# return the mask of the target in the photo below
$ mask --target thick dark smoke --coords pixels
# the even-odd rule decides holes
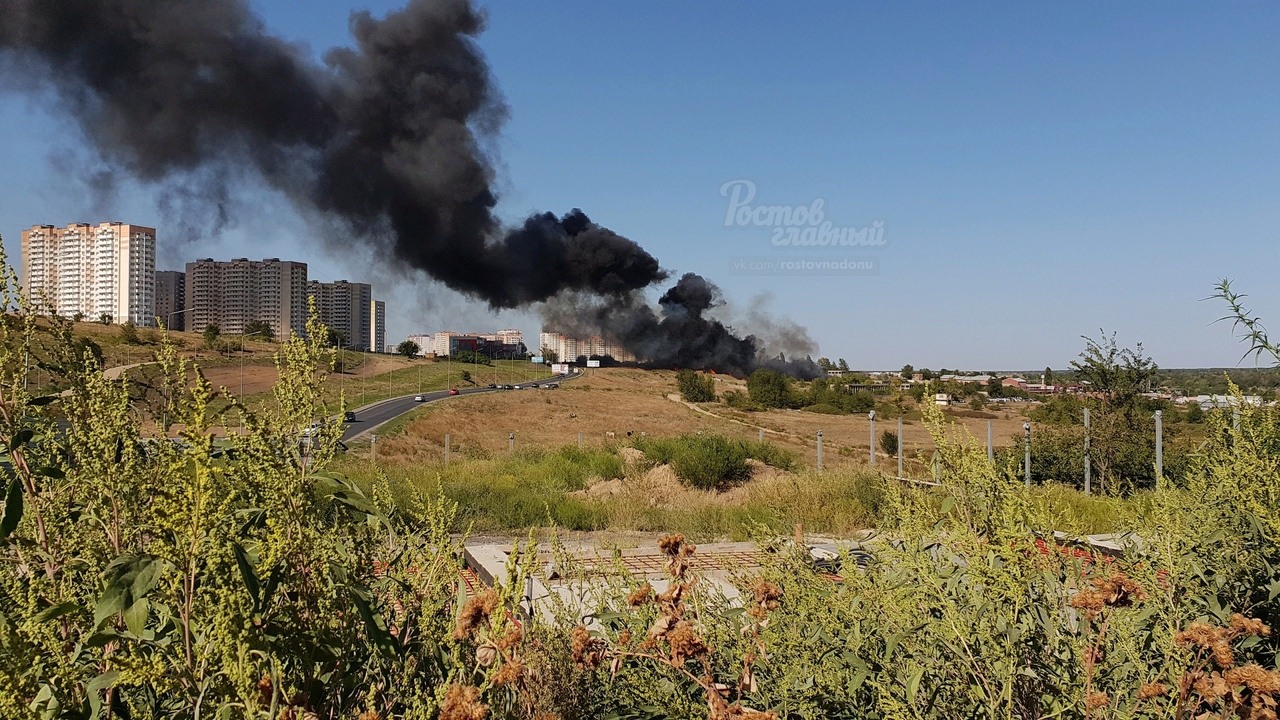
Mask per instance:
[[[590,221],[583,212],[535,215],[511,230],[495,219],[494,168],[486,153],[507,113],[475,41],[485,19],[467,0],[410,0],[406,7],[379,20],[362,11],[349,20],[354,46],[332,49],[317,63],[306,49],[269,34],[244,0],[0,0],[0,80],[21,91],[50,88],[104,161],[138,179],[191,196],[190,184],[207,178],[206,197],[226,198],[226,180],[250,169],[306,213],[316,213],[340,225],[347,237],[379,247],[392,264],[418,269],[455,290],[499,308],[515,308],[574,294],[594,297],[621,310],[618,320],[636,320],[648,342],[656,332],[676,347],[657,355],[635,352],[657,363],[714,365],[723,357],[724,368],[753,368],[754,339],[736,337],[721,323],[702,317],[712,301],[701,279],[688,275],[662,299],[662,318],[641,302],[639,291],[668,277],[655,258],[636,243]],[[630,344],[628,328],[610,319],[608,333]]]
[[[707,312],[723,304],[721,292],[714,284],[695,274],[687,273],[662,295],[656,311],[635,293],[598,298],[563,297],[543,305],[544,321],[563,332],[581,336],[602,334],[620,341],[646,365],[668,368],[703,368],[744,376],[759,367],[768,367],[807,379],[817,376],[819,368],[801,353],[813,353],[816,349],[804,329],[787,326],[785,332],[776,332],[781,323],[771,322],[766,324],[776,337],[767,339],[751,335],[740,337],[720,320],[708,317]]]

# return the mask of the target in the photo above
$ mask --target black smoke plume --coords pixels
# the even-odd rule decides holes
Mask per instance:
[[[695,276],[687,276],[662,299],[662,318],[642,303],[639,291],[668,277],[655,258],[636,243],[590,221],[583,212],[533,215],[517,228],[504,228],[495,216],[494,167],[487,154],[507,112],[475,41],[485,17],[466,0],[416,0],[380,19],[359,11],[349,19],[354,46],[331,49],[318,63],[305,48],[269,34],[245,0],[0,0],[0,81],[25,92],[53,88],[60,103],[104,161],[142,181],[165,186],[228,176],[210,168],[249,168],[300,208],[338,223],[346,235],[389,252],[395,264],[420,269],[447,286],[498,309],[519,307],[581,293],[623,310],[618,317],[642,328],[646,344],[656,333],[675,346],[658,354],[636,353],[656,363],[744,369],[754,367],[755,340],[736,337],[721,323],[702,317],[710,302]],[[605,331],[629,345],[629,328],[610,319]],[[225,196],[225,188],[209,187],[209,197]]]

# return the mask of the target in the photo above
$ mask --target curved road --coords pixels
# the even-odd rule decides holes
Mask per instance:
[[[345,424],[345,429],[340,441],[346,443],[375,430],[382,425],[423,404],[438,401],[451,396],[446,389],[392,398],[354,410],[356,420]],[[572,373],[568,375],[515,384],[516,388],[526,388],[535,384],[557,383],[581,377],[581,373]],[[459,390],[459,396],[484,393],[504,392],[496,388],[467,388]],[[416,401],[416,397],[422,397],[423,401]]]

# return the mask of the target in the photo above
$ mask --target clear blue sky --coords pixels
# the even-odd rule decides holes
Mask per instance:
[[[489,0],[490,27],[480,40],[512,112],[501,141],[503,217],[580,207],[599,222],[638,240],[672,270],[700,272],[719,283],[736,309],[765,293],[774,312],[804,324],[825,354],[862,368],[933,367],[988,369],[1064,366],[1081,349],[1080,335],[1115,329],[1124,344],[1142,341],[1161,366],[1231,366],[1242,354],[1225,325],[1210,325],[1222,307],[1202,301],[1219,277],[1233,277],[1266,320],[1280,304],[1280,53],[1280,4],[1271,3],[932,3],[524,2]],[[60,181],[48,158],[76,147],[74,135],[38,101],[8,94],[0,105],[0,230],[16,262],[18,230],[33,224],[98,219],[83,189]],[[721,185],[736,178],[755,182],[761,204],[803,205],[820,198],[835,225],[861,227],[883,220],[886,246],[873,253],[771,247],[768,228],[726,227]],[[186,256],[286,256],[310,262],[314,278],[378,279],[359,259],[320,254],[289,210],[269,206]],[[496,317],[437,288],[375,289],[393,297],[390,340],[414,331],[516,325],[536,334],[537,318],[517,313]],[[346,18],[353,8],[382,13],[398,4],[381,0],[257,0],[254,4],[276,32],[321,50],[348,41]],[[729,259],[739,256],[833,256],[875,257],[879,272],[861,276],[763,276],[732,273]],[[132,187],[107,208],[113,219],[158,224],[156,206],[147,189]],[[252,221],[267,230],[254,236],[244,229]]]

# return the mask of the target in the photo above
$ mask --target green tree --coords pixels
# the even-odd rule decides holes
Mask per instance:
[[[1044,382],[1047,386],[1054,382],[1054,373],[1050,367],[1046,367],[1043,374]]]
[[[841,371],[848,372],[850,371],[850,367],[847,362],[844,358],[839,358],[838,363],[838,367]]]
[[[898,451],[899,439],[896,433],[890,430],[886,430],[881,433],[879,444],[882,450],[888,455],[892,456],[896,455]]]
[[[749,377],[747,383],[748,393],[751,400],[762,406],[772,408],[785,408],[794,407],[796,399],[793,392],[791,377],[772,369],[761,368],[753,372]]]
[[[551,364],[559,362],[558,353],[548,348],[542,348],[541,354],[545,362]]]
[[[690,369],[682,369],[677,374],[677,384],[681,397],[688,402],[713,402],[716,398],[714,379],[709,376],[702,375]]]
[[[120,335],[123,342],[130,345],[142,344],[138,334],[137,328],[133,322],[130,320],[120,326]]]
[[[462,382],[468,383],[472,383],[472,378],[471,373],[467,370],[462,370],[460,375]]]
[[[396,352],[405,357],[411,359],[417,356],[420,352],[420,346],[414,341],[406,339],[397,345]]]
[[[243,335],[256,337],[268,342],[273,342],[275,339],[274,331],[270,323],[264,320],[253,320],[244,327]]]
[[[905,364],[901,369],[899,375],[902,379],[907,380],[911,379],[914,373],[914,367],[910,364]]]
[[[214,349],[220,336],[220,327],[216,324],[211,323],[205,326],[203,333],[204,346],[209,349]]]

